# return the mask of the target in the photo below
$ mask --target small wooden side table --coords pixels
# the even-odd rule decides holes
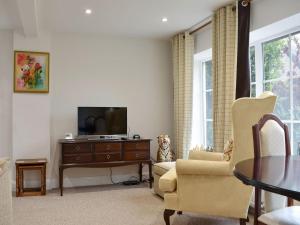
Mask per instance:
[[[16,160],[15,165],[16,163],[16,196],[19,197],[26,196],[30,196],[45,195],[46,193],[46,169],[47,159],[42,158],[44,159],[20,159]],[[24,170],[36,170],[40,171],[40,175],[41,185],[39,188],[24,188]]]

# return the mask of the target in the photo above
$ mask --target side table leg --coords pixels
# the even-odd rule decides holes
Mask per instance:
[[[60,195],[63,196],[63,168],[61,165],[59,168],[59,181],[60,191]]]
[[[152,163],[151,160],[148,164],[149,170],[149,184],[151,190],[152,187]]]
[[[19,185],[19,167],[17,164],[16,169],[16,197],[19,197],[20,196]]]
[[[41,169],[41,195],[46,195],[46,165],[43,165]]]
[[[23,196],[24,194],[24,189],[23,191],[24,183],[24,177],[23,179],[24,175],[24,171],[23,168],[20,168],[20,169],[19,173],[20,171],[19,178],[19,196]]]
[[[142,163],[139,163],[139,177],[141,183],[142,181]]]

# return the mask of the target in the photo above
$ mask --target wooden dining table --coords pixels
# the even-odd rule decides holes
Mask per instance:
[[[300,156],[296,156],[268,156],[255,159],[248,159],[237,163],[234,169],[234,175],[245,184],[257,187],[263,190],[279,194],[300,201]]]

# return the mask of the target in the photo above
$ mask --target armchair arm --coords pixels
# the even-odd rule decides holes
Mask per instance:
[[[164,192],[172,192],[176,190],[177,184],[177,177],[176,170],[177,169],[173,168],[166,173],[162,176],[160,177],[159,182],[159,189]]]
[[[209,152],[201,150],[193,150],[189,151],[189,159],[192,160],[200,160],[217,161],[222,161],[223,159],[223,153],[215,152]]]
[[[231,165],[230,167],[230,162],[226,161],[215,161],[195,160],[186,160],[178,159],[176,162],[176,171],[178,175],[202,175],[223,176],[229,176],[233,175]]]

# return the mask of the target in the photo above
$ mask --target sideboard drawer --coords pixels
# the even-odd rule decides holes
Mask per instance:
[[[70,155],[72,154],[68,155],[64,155],[63,158],[63,162],[66,163],[85,163],[92,162],[93,158],[93,155],[90,153],[86,154],[85,152],[84,154]]]
[[[67,154],[71,154],[84,153],[91,153],[91,145],[86,143],[79,143],[73,144],[74,143],[70,144],[64,144],[63,147],[63,152]]]
[[[146,141],[141,141],[137,142],[132,142],[124,143],[124,150],[127,151],[145,150],[149,150],[150,148],[150,143]]]
[[[104,162],[119,161],[121,160],[121,153],[107,153],[103,154],[96,154],[95,157],[97,162]]]
[[[121,152],[122,146],[121,148],[121,143],[95,143],[95,151],[96,153],[111,152]]]
[[[149,151],[132,151],[128,152],[125,152],[124,155],[124,160],[127,161],[142,160],[146,160],[150,159],[150,156]]]

